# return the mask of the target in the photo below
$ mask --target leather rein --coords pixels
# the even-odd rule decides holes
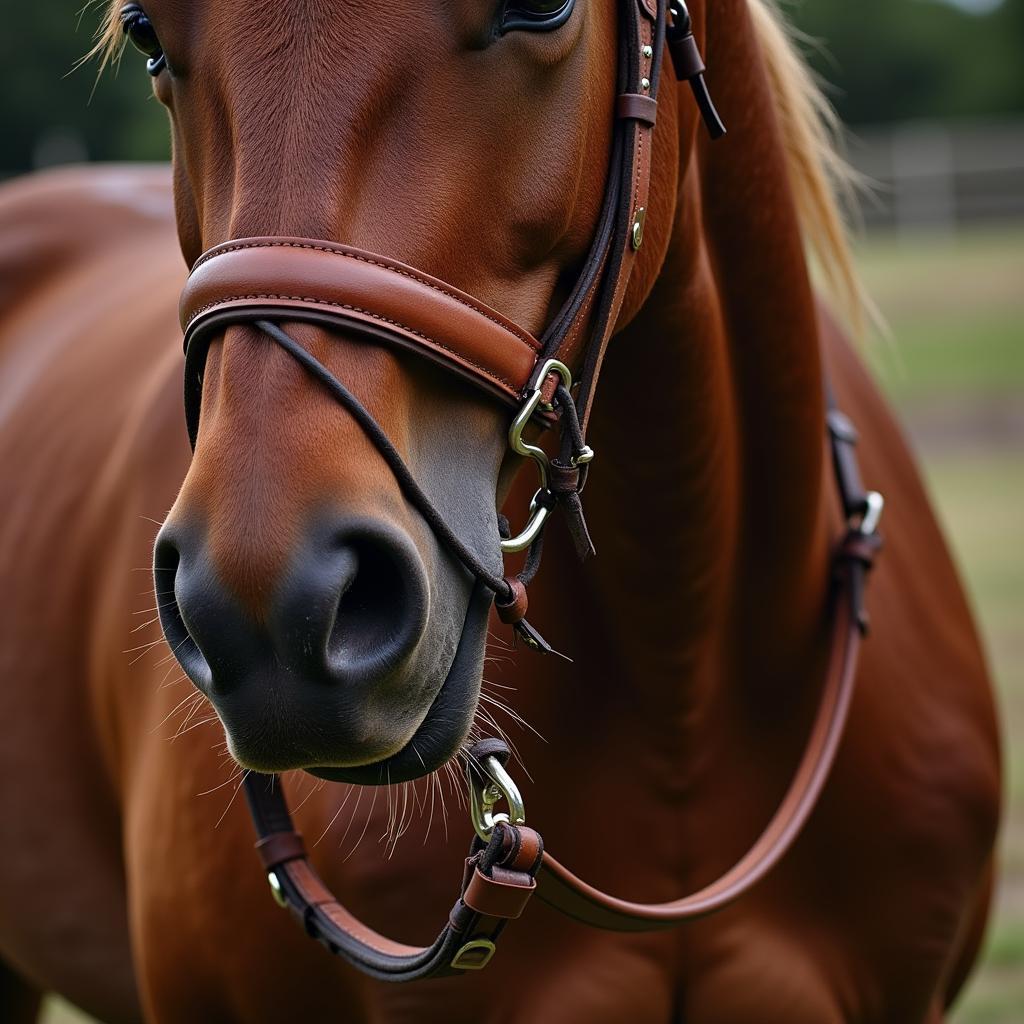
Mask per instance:
[[[615,126],[603,207],[584,269],[563,308],[538,338],[461,290],[395,260],[333,242],[298,238],[267,237],[230,240],[205,252],[194,265],[179,304],[185,339],[185,411],[191,445],[197,442],[204,367],[210,343],[228,327],[249,322],[286,350],[352,415],[387,463],[405,496],[472,576],[494,594],[497,613],[531,649],[551,649],[526,619],[526,588],[539,569],[544,522],[555,509],[563,511],[581,558],[593,553],[579,498],[594,454],[585,437],[599,374],[644,232],[659,81],[666,50],[679,81],[688,81],[712,139],[725,133],[703,81],[704,68],[683,0],[619,0],[619,66]],[[638,904],[606,894],[579,879],[545,850],[540,834],[526,825],[521,797],[506,768],[510,751],[500,740],[482,740],[469,751],[469,780],[474,839],[452,911],[434,943],[421,948],[394,942],[364,925],[338,902],[317,875],[293,826],[278,776],[247,773],[244,786],[258,838],[257,847],[276,900],[295,914],[308,934],[370,976],[394,982],[454,974],[486,966],[507,921],[519,917],[532,894],[579,921],[601,928],[626,931],[660,930],[712,912],[738,898],[772,869],[800,833],[826,781],[844,730],[865,619],[863,604],[864,580],[880,544],[876,529],[883,499],[861,485],[852,424],[829,401],[828,430],[837,485],[848,527],[835,555],[830,656],[820,704],[801,762],[777,811],[749,852],[721,878],[681,901]],[[514,415],[508,438],[513,451],[534,461],[541,480],[526,527],[514,536],[499,516],[502,552],[527,551],[524,568],[515,575],[497,576],[456,534],[431,502],[382,428],[344,384],[278,325],[281,320],[342,328],[369,341],[406,348],[431,359],[506,404]],[[558,426],[561,448],[553,459],[522,435],[530,425]],[[501,800],[509,811],[494,813]]]

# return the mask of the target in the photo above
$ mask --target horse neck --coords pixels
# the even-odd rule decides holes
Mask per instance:
[[[829,487],[824,444],[822,369],[815,307],[770,88],[746,14],[733,9],[730,36],[716,41],[716,97],[726,115],[730,134],[721,142],[693,144],[692,100],[680,93],[679,195],[667,255],[648,298],[631,324],[611,343],[590,435],[598,456],[584,500],[600,552],[579,583],[590,588],[602,643],[635,694],[649,692],[661,702],[669,690],[691,705],[719,689],[723,673],[767,687],[798,674],[820,633],[827,574]]]

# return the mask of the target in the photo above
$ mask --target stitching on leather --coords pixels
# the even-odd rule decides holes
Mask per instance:
[[[312,898],[304,883],[284,866],[282,870],[286,872],[292,883],[296,885],[306,906],[322,913],[329,924],[355,941],[368,947],[385,956],[394,956],[395,954],[364,937],[355,931],[335,921],[328,913],[326,908],[337,907],[344,915],[349,913],[332,895],[327,901],[319,902]],[[306,869],[315,880],[320,881],[307,857],[303,857],[302,861]],[[353,918],[363,931],[369,931],[358,920]]]
[[[644,137],[645,131],[641,126],[638,131],[637,155],[634,170],[635,183],[634,192],[634,217],[639,208],[641,184],[640,180],[643,163],[644,147]]]
[[[534,352],[540,347],[534,338],[522,330],[500,322],[493,316],[473,303],[409,271],[379,260],[321,245],[282,241],[230,245],[199,257],[192,269],[191,274],[203,264],[228,252],[262,248],[292,248],[318,251],[363,262],[400,275],[442,294],[479,314],[502,330],[527,344]]]
[[[445,344],[398,321],[354,305],[315,297],[286,295],[269,293],[255,293],[253,294],[225,296],[194,311],[190,318],[188,329],[206,312],[230,302],[263,300],[290,301],[327,305],[361,314],[405,331],[449,353],[459,362],[468,364],[493,381],[505,385],[518,395],[520,389],[515,383],[500,375]]]
[[[650,130],[654,126],[645,126],[637,123],[637,149],[633,168],[634,180],[633,207],[633,217],[639,208],[641,185],[641,170],[643,166],[643,161],[645,130]],[[653,28],[642,22],[640,33],[642,43],[649,45],[653,42]]]
[[[313,905],[320,911],[331,926],[357,942],[385,956],[391,957],[412,955],[416,954],[398,954],[379,945],[353,930],[341,924],[327,913],[326,907],[336,907],[344,913],[349,913],[336,899],[328,903]]]
[[[565,334],[565,343],[571,338],[574,345],[578,335],[583,328],[597,293],[600,289],[600,282],[603,277],[606,259],[602,259],[596,285],[590,288],[583,304]]]
[[[634,176],[634,186],[633,207],[635,216],[639,206],[641,186],[640,173],[643,163],[645,127],[638,124],[637,151],[633,170]],[[641,38],[642,42],[649,45],[653,40],[653,30],[643,24],[641,30]]]

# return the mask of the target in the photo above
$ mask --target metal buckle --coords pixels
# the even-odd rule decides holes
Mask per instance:
[[[565,364],[555,359],[549,359],[541,367],[536,377],[536,384],[527,397],[509,428],[508,439],[510,448],[519,455],[532,459],[536,464],[540,480],[540,487],[531,503],[529,518],[526,526],[517,536],[500,540],[500,548],[504,555],[524,550],[530,546],[540,533],[550,513],[550,509],[537,503],[536,498],[540,492],[547,489],[549,460],[547,454],[539,447],[523,440],[523,432],[542,403],[544,382],[551,373],[557,373],[568,390],[572,385],[571,373]]]
[[[287,901],[280,881],[275,872],[271,871],[267,876],[268,881],[274,901],[282,908],[287,908]]]
[[[488,964],[495,951],[495,945],[492,941],[485,939],[474,939],[464,944],[455,954],[450,963],[451,967],[458,970],[480,970]]]
[[[476,772],[471,765],[467,767],[470,796],[470,813],[473,826],[478,836],[485,842],[489,842],[496,822],[503,821],[516,825],[525,824],[525,810],[522,797],[515,783],[497,758],[493,755],[485,758],[476,766]],[[503,798],[508,807],[508,813],[494,813],[494,806]]]
[[[885,504],[883,495],[876,491],[870,491],[865,496],[865,510],[857,527],[858,531],[865,536],[873,535],[877,530]]]

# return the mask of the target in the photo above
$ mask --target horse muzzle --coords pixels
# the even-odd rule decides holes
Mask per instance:
[[[397,526],[382,521],[322,515],[309,527],[259,616],[221,579],[202,531],[168,520],[156,544],[155,571],[163,597],[159,613],[166,638],[187,675],[212,703],[225,728],[231,753],[246,767],[266,772],[302,768],[332,779],[365,783],[394,782],[423,775],[455,754],[472,720],[482,663],[488,600],[470,599],[460,635],[444,644],[428,626],[431,593],[426,568],[412,540]]]

